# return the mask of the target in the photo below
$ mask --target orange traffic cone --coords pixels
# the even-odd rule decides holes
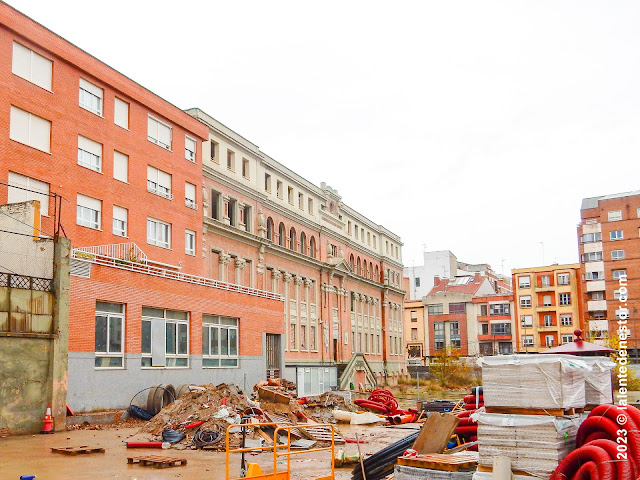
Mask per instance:
[[[51,407],[47,407],[44,420],[43,423],[43,430],[39,433],[44,434],[53,434],[54,432],[54,421],[52,417]]]

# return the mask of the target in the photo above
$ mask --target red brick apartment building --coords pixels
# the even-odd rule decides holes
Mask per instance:
[[[73,244],[69,340],[69,405],[77,410],[123,407],[138,390],[157,383],[235,382],[245,389],[268,374],[280,374],[298,381],[301,394],[357,382],[370,383],[396,377],[404,366],[401,311],[401,238],[345,205],[336,191],[323,184],[320,189],[263,153],[256,146],[199,110],[180,110],[7,5],[0,2],[0,201],[10,203],[33,199],[41,200],[42,232],[51,233],[56,227],[57,205],[61,204],[62,228]],[[31,190],[62,195],[61,203]]]
[[[608,339],[617,337],[618,321],[626,321],[631,333],[628,343],[630,357],[637,363],[640,345],[637,337],[640,302],[640,192],[636,191],[582,199],[581,221],[578,227],[578,235],[580,259],[580,269],[584,294],[582,299],[585,315],[584,321],[591,338],[598,343],[606,343]]]

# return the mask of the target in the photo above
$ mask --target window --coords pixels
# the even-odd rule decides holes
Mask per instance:
[[[114,179],[127,183],[128,183],[128,161],[129,157],[126,155],[117,151],[114,151],[114,160],[113,175]]]
[[[429,315],[439,315],[443,314],[443,304],[432,304],[427,306],[427,311]]]
[[[498,346],[498,350],[499,354],[504,355],[513,353],[512,352],[512,346],[511,342],[499,342]]]
[[[551,295],[544,295],[543,298],[543,306],[547,307],[552,305]]]
[[[293,187],[288,187],[288,201],[292,206],[294,202],[294,192]]]
[[[124,344],[124,305],[115,303],[111,303],[96,301],[95,326],[95,368],[120,368],[124,366],[123,360]]]
[[[519,288],[530,288],[530,276],[520,276],[519,278],[518,276]]]
[[[79,80],[79,106],[97,115],[102,116],[103,108],[103,89],[81,78]]]
[[[245,231],[249,232],[250,234],[252,231],[252,223],[253,221],[251,212],[253,211],[249,205],[244,205],[243,210],[242,208],[243,218],[243,222],[245,226]]]
[[[572,326],[572,315],[570,314],[561,314],[560,317],[560,322],[561,326]]]
[[[12,73],[40,87],[50,91],[52,90],[52,61],[25,47],[15,42],[13,44],[12,69]]]
[[[415,287],[420,287],[420,277],[415,277],[414,281],[415,285]]]
[[[373,248],[377,248],[377,238],[375,234],[373,237]]]
[[[193,231],[189,230],[185,230],[185,253],[189,255],[194,255],[195,257],[195,243],[196,233]]]
[[[612,276],[614,280],[620,280],[621,277],[626,277],[626,269],[621,269],[617,270],[612,270]]]
[[[523,308],[530,308],[531,306],[531,296],[521,296],[520,299],[520,307]]]
[[[480,324],[480,327],[481,335],[488,335],[489,333],[489,324],[486,322],[484,322]]]
[[[313,199],[309,198],[308,201],[308,213],[311,215],[315,214],[314,213]]]
[[[21,109],[11,106],[10,113],[10,139],[26,145],[44,152],[50,153],[50,138],[51,122]]]
[[[612,250],[611,253],[611,259],[614,260],[621,260],[625,258],[625,251],[623,250]]]
[[[458,314],[465,313],[466,309],[466,304],[462,302],[460,303],[450,303],[449,306],[449,313],[452,314]]]
[[[316,258],[316,242],[314,237],[312,236],[310,240],[309,247],[310,255],[312,258]]]
[[[592,292],[590,295],[590,299],[593,300],[604,300],[604,292]],[[615,295],[614,293],[614,297],[615,299]]]
[[[171,150],[172,134],[172,127],[150,115],[148,117],[148,140],[168,150]]]
[[[416,328],[412,328],[411,331],[411,340],[413,341],[417,341],[418,339],[418,329]]]
[[[267,217],[266,232],[266,238],[271,241],[273,241],[273,236],[274,230],[273,221],[271,217]]]
[[[511,335],[511,324],[509,323],[493,323],[489,326],[491,326],[491,335]]]
[[[83,226],[95,229],[100,229],[101,221],[101,201],[84,195],[78,194],[77,197],[77,224]]]
[[[150,218],[147,218],[147,244],[154,245],[165,248],[170,248],[171,230],[171,225],[162,221]]]
[[[211,218],[218,220],[222,219],[221,218],[221,204],[222,206],[221,197],[221,193],[214,190],[211,190]]]
[[[142,367],[188,367],[188,346],[189,314],[186,312],[146,307],[142,307]]]
[[[299,209],[303,210],[304,208],[304,197],[303,193],[298,192],[298,205]]]
[[[561,336],[561,340],[562,344],[571,343],[573,340],[573,335],[569,334],[565,334]]]
[[[171,200],[174,198],[171,192],[171,175],[148,165],[147,170],[147,187],[148,191],[155,194]]]
[[[581,243],[590,243],[597,242],[601,241],[602,237],[601,231],[596,233],[592,233],[584,234],[581,237]]]
[[[412,310],[411,312],[410,310],[410,316],[411,322],[417,322],[417,311]]]
[[[553,325],[553,316],[550,314],[545,314],[543,319],[545,328],[546,327],[552,327]]]
[[[227,216],[229,219],[229,224],[232,226],[236,227],[237,225],[237,217],[236,213],[237,205],[237,200],[230,197],[226,205],[227,207]]]
[[[210,157],[212,162],[219,163],[218,150],[219,152],[219,144],[212,140],[210,142]]]
[[[569,285],[570,283],[570,274],[568,273],[561,273],[557,274],[557,284],[560,285]]]
[[[440,350],[444,349],[444,343],[445,339],[444,332],[444,322],[435,322],[434,325],[434,350]]]
[[[460,333],[459,322],[449,322],[450,332],[450,337],[451,347],[457,349],[461,348],[461,338]]]
[[[317,347],[316,346],[316,326],[311,324],[310,329],[310,349],[311,351],[315,351]]]
[[[233,171],[235,171],[235,154],[232,150],[227,150],[227,169]]]
[[[510,315],[510,305],[507,303],[503,303],[501,304],[491,304],[490,307],[490,315],[495,316],[502,315]]]
[[[520,317],[521,321],[521,326],[524,327],[532,327],[533,325],[533,316],[529,315],[524,315]]]
[[[541,278],[541,283],[542,287],[549,287],[551,284],[551,280],[550,275],[542,275]]]
[[[529,346],[533,346],[534,344],[533,340],[533,336],[523,336],[522,338],[523,342],[523,346],[525,347]]]
[[[569,293],[560,293],[559,296],[559,305],[564,306],[571,305],[571,294]]]
[[[622,215],[621,210],[618,210],[614,211],[609,211],[608,214],[608,221],[617,221],[622,220]]]
[[[599,272],[596,271],[592,272],[586,272],[585,275],[585,280],[595,280],[604,279],[604,272]]]
[[[242,176],[246,179],[250,179],[250,167],[249,160],[244,158],[243,157],[242,164]]]
[[[610,239],[611,241],[622,240],[624,236],[623,231],[624,230],[615,230],[610,232]]]
[[[587,252],[582,255],[582,261],[585,262],[602,261],[603,257],[602,252]]]
[[[282,199],[283,197],[282,186],[282,182],[278,180],[276,183],[276,194],[278,198]]]
[[[129,104],[126,102],[115,97],[114,112],[114,123],[122,128],[129,129]]]
[[[371,236],[370,232],[367,232],[367,244],[370,245],[371,245]]]
[[[19,203],[37,199],[40,203],[40,210],[42,215],[48,215],[49,205],[49,184],[35,179],[12,172],[8,173],[8,203]],[[42,193],[31,192],[27,190],[34,190]],[[19,187],[21,188],[11,188],[11,186]]]
[[[196,162],[196,156],[197,144],[196,140],[188,136],[185,136],[185,158],[192,162]]]
[[[271,177],[269,174],[265,173],[265,182],[264,187],[265,191],[270,193],[271,191]]]
[[[91,169],[98,172],[102,172],[102,154],[103,146],[101,144],[82,136],[78,136],[78,165]]]
[[[553,347],[554,345],[554,336],[552,335],[546,335],[545,338],[545,343],[547,347]]]
[[[480,316],[487,316],[488,314],[488,307],[486,304],[482,304],[481,306],[480,304]]]
[[[195,185],[191,184],[192,183],[185,182],[185,205],[190,208],[197,209],[196,196],[196,189]]]
[[[114,205],[113,208],[113,234],[124,237],[128,236],[127,235],[127,219],[128,213],[127,209]]]

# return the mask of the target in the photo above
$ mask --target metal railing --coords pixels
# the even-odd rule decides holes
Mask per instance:
[[[100,252],[100,247],[82,247],[73,250],[72,258],[80,261],[84,261],[103,266],[111,267],[157,277],[180,281],[188,283],[265,298],[276,300],[283,301],[283,297],[279,293],[269,292],[249,287],[229,283],[154,266],[147,264],[152,262],[145,259],[145,263],[110,256]],[[106,245],[103,247],[110,247],[113,245]],[[93,251],[86,251],[89,249],[93,249]]]
[[[73,250],[83,252],[90,254],[131,261],[142,263],[146,263],[148,259],[146,255],[134,242],[126,242],[128,243],[111,244],[76,248]]]
[[[15,274],[0,272],[0,287],[5,287],[22,289],[49,292],[53,290],[53,280],[45,278],[33,277]]]

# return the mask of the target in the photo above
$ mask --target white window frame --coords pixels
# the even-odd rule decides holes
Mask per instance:
[[[9,203],[19,203],[27,201],[36,200],[40,201],[40,214],[48,217],[50,189],[50,184],[9,170],[8,177],[8,194],[7,198]],[[43,193],[35,193],[30,190],[38,190]],[[22,188],[11,188],[13,186]],[[28,190],[21,189],[24,188]]]
[[[11,105],[10,112],[10,139],[17,142],[46,153],[50,153],[51,147],[51,121],[13,105]],[[47,126],[47,131],[46,140],[46,144],[37,142],[38,138],[34,134],[40,121],[40,128]],[[20,120],[26,120],[26,132],[21,132],[19,126]],[[22,137],[21,133],[26,133],[26,137]]]
[[[608,211],[608,221],[621,221],[622,219],[622,211],[620,210],[616,210],[614,211]]]
[[[113,221],[112,230],[113,234],[122,237],[127,237],[128,211],[126,208],[115,205],[113,205]],[[121,211],[125,212],[124,213],[124,221],[122,218]]]
[[[547,307],[552,306],[552,296],[549,294],[545,295],[543,295],[543,307]]]
[[[97,324],[97,317],[106,317],[106,350],[102,351],[96,350],[95,342],[96,334],[94,337],[94,352],[95,354],[94,369],[124,369],[125,332],[125,320],[124,305],[111,302],[103,302],[106,303],[112,303],[115,305],[120,305],[122,308],[120,313],[99,310],[97,304],[95,315]],[[120,320],[120,334],[121,340],[120,351],[112,351],[110,343],[111,331],[110,325],[112,320]],[[120,365],[97,365],[101,360],[108,361],[113,358],[120,359]],[[94,333],[96,327],[94,325]]]
[[[185,206],[186,206],[192,209],[197,210],[198,206],[196,202],[196,187],[195,185],[188,182],[185,182]],[[193,189],[193,197],[188,196],[189,185],[194,188]]]
[[[173,200],[172,187],[172,175],[150,165],[147,165],[147,191],[167,199]],[[161,185],[161,173],[169,177],[169,186]]]
[[[193,138],[188,135],[185,135],[185,159],[194,163],[196,162],[197,143],[196,139]],[[192,146],[192,148],[188,147]]]
[[[614,280],[619,280],[622,275],[626,276],[627,274],[626,269],[618,269],[616,270],[612,270],[612,276]]]
[[[196,232],[191,230],[185,229],[185,254],[195,256],[196,250]]]
[[[563,293],[559,293],[558,298],[558,305],[561,306],[567,306],[571,305],[571,295],[568,291]],[[562,300],[565,299],[567,300]]]
[[[624,231],[622,230],[614,230],[610,231],[610,240],[612,241],[623,240],[624,238]]]
[[[544,316],[543,314],[543,319],[544,327],[552,327],[553,325],[553,315],[551,314],[545,314]]]
[[[114,101],[114,124],[129,131],[129,122],[130,104],[127,102],[115,96]],[[119,117],[124,116],[126,113],[126,123],[123,118],[119,123]]]
[[[570,274],[568,273],[558,273],[557,276],[557,285],[570,285]]]
[[[79,134],[78,139],[78,152],[77,159],[78,165],[100,173],[102,172],[103,144],[100,143],[83,136]],[[99,149],[100,153],[96,153]]]
[[[172,137],[172,127],[168,124],[162,121],[150,114],[148,114],[148,120],[147,125],[148,133],[147,137],[149,141],[167,150],[171,151]],[[160,139],[161,135],[160,136],[161,127],[166,127],[169,131],[169,139],[170,143],[168,144],[163,143]]]
[[[239,320],[236,318],[225,317],[203,314],[203,325],[202,329],[203,333],[202,346],[203,368],[240,368],[239,355]],[[218,354],[211,353],[211,334],[213,330],[217,330],[218,348]],[[227,330],[227,355],[222,355],[222,330]],[[235,355],[229,353],[231,350],[231,341],[229,331],[235,331]],[[209,342],[205,342],[205,330],[208,341]],[[228,364],[222,365],[223,361]]]
[[[612,250],[611,253],[611,260],[624,260],[625,258],[625,252],[623,249],[620,249],[616,250]]]
[[[103,103],[104,93],[103,89],[80,77],[79,82],[79,106],[84,109],[101,117],[103,116]]]
[[[182,369],[190,367],[189,349],[190,337],[190,319],[191,317],[189,312],[158,308],[163,311],[163,317],[153,317],[142,314],[143,327],[145,322],[152,323],[152,319],[160,319],[164,321],[164,340],[163,344],[165,352],[165,365],[154,366],[150,363],[153,356],[153,339],[150,339],[151,345],[151,353],[142,352],[141,356],[143,363],[142,369],[160,368],[175,369]],[[166,348],[166,337],[169,324],[175,325],[175,349],[176,353],[167,353]],[[186,326],[186,352],[179,352],[179,340],[180,330],[182,326]],[[186,314],[186,319],[177,319],[171,318],[166,312],[174,312]],[[185,365],[177,365],[177,361],[186,360]],[[150,365],[143,365],[148,358]],[[155,310],[157,308],[149,307]]]
[[[526,328],[534,327],[533,326],[533,316],[531,315],[521,315],[520,320],[521,318],[521,327]]]
[[[573,342],[573,335],[569,334],[562,334],[561,337],[561,344],[564,344]]]
[[[531,287],[531,280],[530,276],[526,275],[527,276],[519,276],[518,279],[518,284],[519,288],[526,289],[527,289]]]
[[[519,300],[520,304],[520,308],[531,308],[532,304],[532,297],[530,296],[521,296]]]
[[[82,194],[77,194],[77,205],[76,214],[77,212],[76,222],[78,225],[97,230],[101,230],[101,221],[102,201]],[[93,202],[98,202],[99,204],[99,209],[97,210],[86,205]],[[81,201],[85,201],[85,205],[81,205]],[[95,219],[90,218],[95,215]],[[95,207],[98,204],[94,204]]]
[[[171,249],[171,224],[151,217],[147,217],[147,242],[148,244],[157,246],[161,248]],[[167,238],[166,241],[159,235],[162,230],[158,227],[166,227]],[[150,224],[154,226],[155,236],[150,236]]]
[[[554,345],[554,336],[552,335],[545,335],[545,346],[548,347],[553,347]]]
[[[522,337],[523,345],[523,346],[527,347],[531,346],[531,348],[534,344],[534,336],[532,335],[526,335]]]
[[[129,156],[121,152],[114,150],[114,154],[113,161],[114,162],[113,169],[113,179],[126,183],[128,183],[128,174]],[[125,175],[124,177],[116,175],[117,170],[116,165],[120,162],[124,162],[124,171]]]
[[[573,325],[572,318],[572,314],[560,314],[560,325],[566,327],[571,326]]]
[[[52,70],[53,62],[49,59],[43,56],[23,45],[14,41],[12,55],[12,73],[17,76],[33,84],[50,92],[52,91]],[[20,55],[28,55],[28,60],[25,56],[24,60],[27,60],[28,66],[26,70],[21,71],[20,64],[17,60],[19,59]],[[46,75],[42,75],[46,70]]]

